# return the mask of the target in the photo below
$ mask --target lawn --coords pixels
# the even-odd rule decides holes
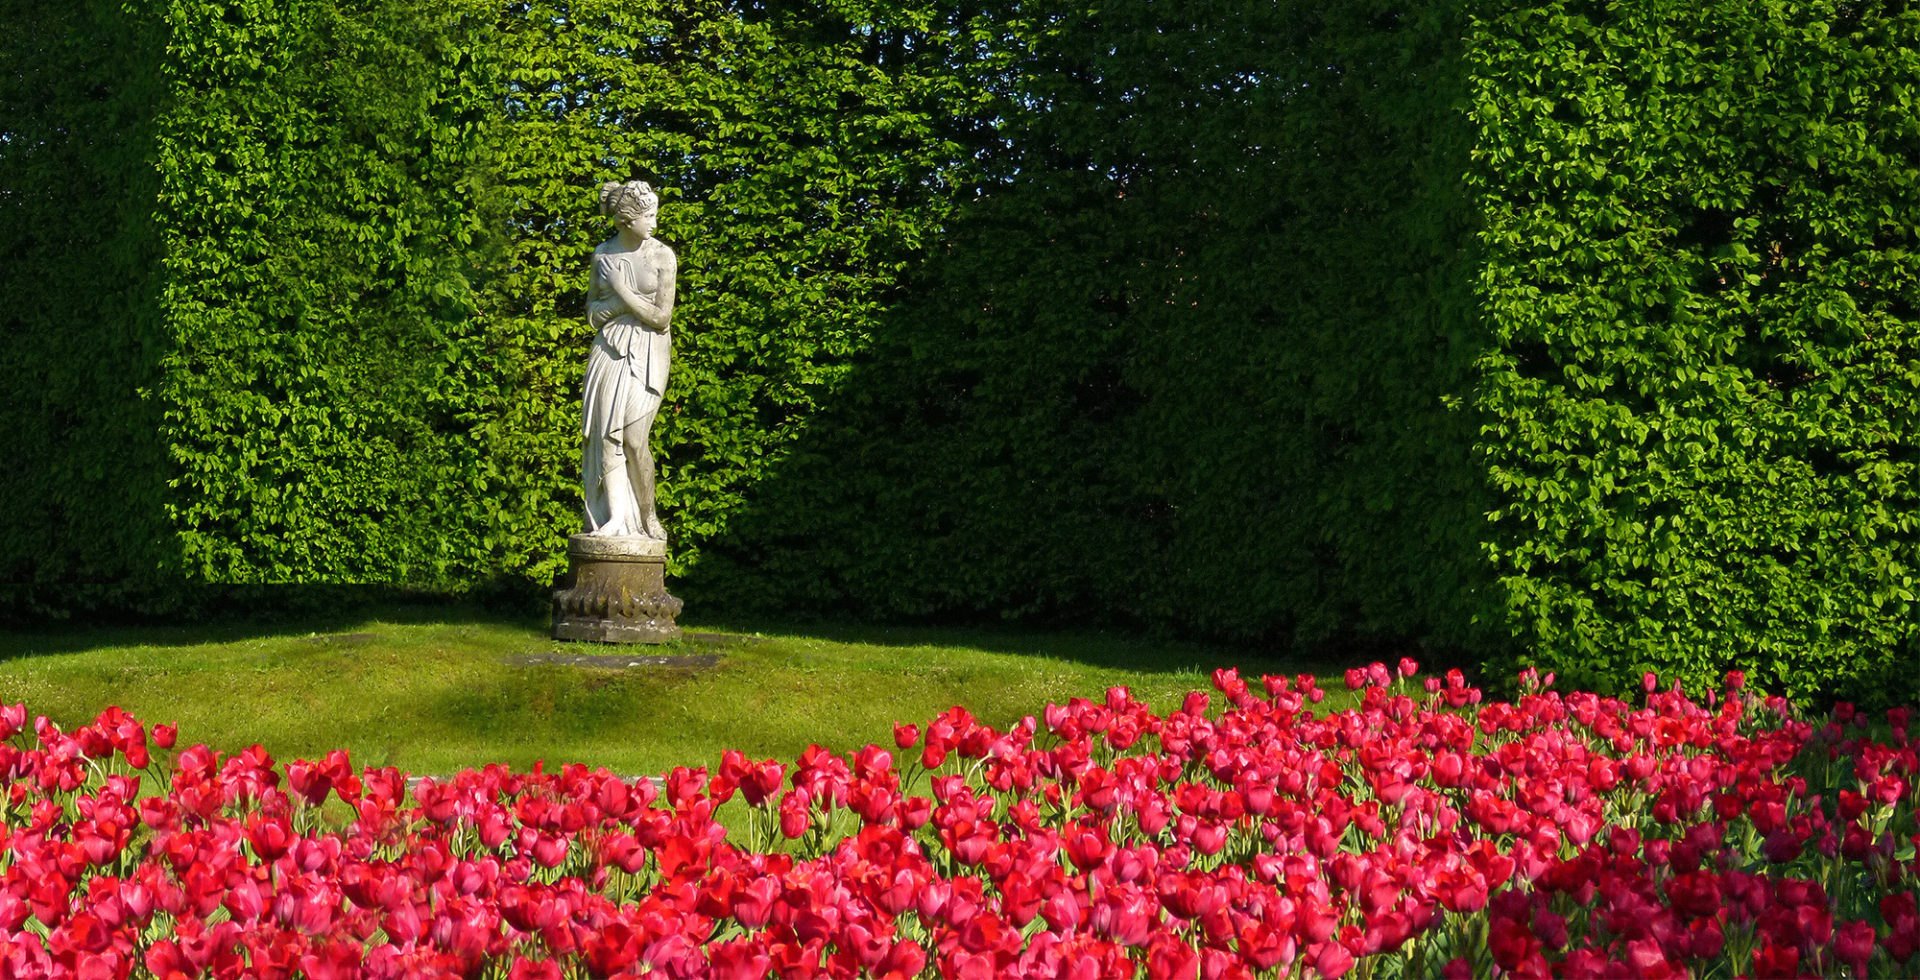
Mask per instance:
[[[1039,633],[1008,630],[683,623],[691,638],[663,647],[612,647],[555,642],[546,636],[546,621],[443,606],[392,606],[362,618],[179,626],[48,629],[0,636],[0,703],[20,702],[70,728],[116,704],[151,722],[178,721],[184,738],[230,752],[258,742],[279,758],[315,757],[333,748],[347,748],[356,762],[437,775],[487,763],[582,762],[628,775],[655,774],[677,765],[713,765],[726,747],[758,757],[793,758],[811,742],[845,752],[872,741],[888,745],[895,720],[922,720],[957,703],[998,728],[1075,696],[1099,698],[1110,685],[1124,685],[1163,711],[1221,666],[1237,666],[1248,676],[1310,669],[1273,655],[1105,633]],[[616,668],[550,662],[576,656],[626,653],[677,658],[671,665]],[[1337,698],[1345,695],[1335,669],[1323,664],[1313,671]]]

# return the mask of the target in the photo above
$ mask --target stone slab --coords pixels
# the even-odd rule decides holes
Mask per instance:
[[[532,653],[509,658],[508,663],[521,666],[541,664],[611,669],[624,669],[646,667],[676,668],[692,670],[707,669],[718,665],[724,659],[718,654],[670,655],[614,654]]]
[[[552,633],[554,639],[561,640],[615,644],[652,644],[672,642],[680,636],[679,628],[669,620],[651,619],[625,622],[605,617],[577,616],[556,617]]]
[[[568,551],[570,558],[606,561],[655,561],[664,562],[666,554],[666,541],[658,539],[635,536],[604,536],[581,533],[569,536]]]

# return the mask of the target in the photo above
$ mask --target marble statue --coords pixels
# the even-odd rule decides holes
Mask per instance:
[[[672,250],[652,237],[658,219],[659,197],[646,182],[601,184],[599,195],[600,212],[614,220],[618,233],[594,250],[586,306],[587,320],[596,332],[587,363],[582,393],[583,420],[582,476],[585,528],[568,539],[569,570],[552,595],[553,635],[556,639],[608,643],[664,643],[681,635],[675,621],[684,604],[665,589],[666,533],[655,511],[655,466],[648,439],[668,382],[671,354],[670,329],[675,300],[677,261]]]
[[[675,301],[677,258],[670,248],[652,237],[658,218],[659,197],[645,181],[602,184],[599,190],[600,212],[613,218],[618,233],[594,251],[587,300],[587,320],[597,331],[588,360],[583,389],[583,482],[586,534],[597,537],[642,537],[664,542],[666,534],[655,512],[655,468],[648,437],[668,382],[671,353],[670,327]]]

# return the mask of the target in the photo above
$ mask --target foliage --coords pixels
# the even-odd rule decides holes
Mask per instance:
[[[124,14],[114,2],[29,3],[0,4],[0,226],[5,301],[0,312],[0,460],[0,582],[23,586],[0,597],[0,604],[31,606],[44,600],[27,583],[59,581],[100,585],[163,562],[168,552],[164,524],[150,505],[163,488],[162,452],[151,437],[158,414],[137,392],[158,380],[162,325],[153,301],[160,246],[149,204],[156,191],[154,118],[166,103],[167,91],[156,75],[164,40],[155,16]]]
[[[513,231],[503,277],[489,295],[489,313],[507,341],[489,362],[506,389],[494,459],[510,474],[500,535],[507,567],[550,580],[578,518],[578,385],[591,334],[582,317],[588,252],[610,232],[593,210],[597,181],[641,176],[663,186],[661,235],[679,254],[680,300],[675,313],[673,379],[654,431],[662,510],[673,533],[675,570],[692,569],[819,409],[843,387],[851,358],[870,344],[879,314],[899,296],[901,269],[929,244],[950,204],[945,185],[962,155],[945,120],[975,101],[961,78],[943,70],[944,45],[964,39],[920,7],[881,4],[777,5],[756,13],[710,4],[587,3],[527,4],[495,35],[510,109],[502,124],[499,181]]]
[[[488,465],[487,432],[498,388],[485,359],[492,322],[476,317],[475,279],[488,242],[488,211],[474,202],[491,89],[467,50],[488,25],[451,9],[385,2],[366,4],[173,3],[167,78],[175,95],[159,136],[162,183],[155,210],[166,239],[163,305],[169,341],[155,398],[164,411],[163,437],[172,464],[165,507],[189,579],[210,582],[443,582],[484,563],[496,478]]]
[[[8,197],[18,270],[35,278],[6,377],[20,388],[19,454],[36,462],[5,485],[21,521],[0,542],[7,580],[49,586],[100,578],[125,602],[145,583],[385,582],[458,589],[501,576],[551,582],[578,514],[577,376],[588,338],[581,316],[587,253],[608,230],[594,211],[596,182],[644,175],[667,190],[664,237],[683,253],[676,380],[657,432],[677,566],[688,567],[862,345],[906,258],[925,245],[944,204],[941,175],[959,155],[941,121],[970,102],[958,79],[939,73],[937,45],[908,46],[891,17],[931,30],[928,13],[855,4],[809,11],[674,4],[528,4],[203,0],[137,7],[143,16],[121,23],[93,8],[21,19],[8,52],[27,112],[0,156],[30,195]],[[70,326],[71,310],[93,292],[135,309]],[[110,206],[104,242],[64,231]],[[137,71],[89,59],[100,48],[149,57]],[[100,520],[87,506],[104,496],[120,500],[127,516]],[[100,87],[119,75],[160,81],[130,94]],[[86,184],[63,172],[77,163],[117,168]],[[88,135],[126,146],[121,158],[93,153]],[[40,363],[71,365],[74,378],[39,379]],[[62,138],[72,118],[94,127]]]
[[[734,534],[712,546],[754,573],[726,583],[768,590],[787,605],[842,602],[868,613],[1042,615],[1128,620],[1216,636],[1321,640],[1348,630],[1466,644],[1487,580],[1474,547],[1484,502],[1469,450],[1474,427],[1441,398],[1466,389],[1474,356],[1468,204],[1456,181],[1467,160],[1457,37],[1464,24],[1454,5],[1178,4],[1122,5],[1094,17],[1071,5],[1019,9],[1046,26],[1004,21],[1006,59],[983,77],[997,116],[978,196],[960,209],[843,391],[757,491]]]
[[[0,94],[19,110],[0,133],[0,245],[13,283],[0,429],[19,465],[0,478],[0,579],[29,586],[9,608],[49,603],[45,589],[93,582],[99,602],[131,602],[140,585],[399,582],[436,589],[551,582],[574,526],[585,255],[609,231],[593,209],[596,182],[643,176],[666,190],[662,237],[681,254],[675,378],[655,431],[676,579],[696,603],[912,617],[994,615],[1128,623],[1241,640],[1417,642],[1539,664],[1601,689],[1656,668],[1696,684],[1743,665],[1792,694],[1914,691],[1917,408],[1915,211],[1920,12],[1847,3],[1346,2],[954,5],[917,0],[421,3],[416,0],[181,0],[116,7],[94,1],[18,11],[0,32]]]
[[[1920,525],[1915,449],[1920,428],[1920,259],[1913,250],[1920,203],[1913,97],[1920,83],[1920,11],[1845,3],[1601,4],[1492,3],[1475,26],[1473,115],[1485,259],[1479,273],[1491,342],[1478,395],[1487,423],[1479,443],[1497,492],[1489,550],[1501,577],[1509,623],[1538,662],[1580,682],[1613,686],[1647,668],[1701,682],[1742,665],[1783,691],[1876,690],[1881,698],[1914,692],[1914,548]]]

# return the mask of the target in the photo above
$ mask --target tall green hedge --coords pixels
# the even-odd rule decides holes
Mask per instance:
[[[164,40],[153,15],[131,15],[107,0],[51,4],[9,0],[0,8],[0,185],[0,435],[0,582],[13,583],[10,605],[44,609],[47,583],[106,585],[163,559],[168,532],[155,504],[164,490],[164,449],[153,436],[159,413],[140,393],[159,382],[164,343],[158,307],[160,242],[151,207],[158,190],[156,118],[167,97],[158,75]]]
[[[28,113],[1,122],[0,166],[10,179],[9,270],[35,289],[9,323],[32,342],[8,350],[10,433],[29,465],[0,478],[12,514],[0,552],[14,607],[95,601],[160,607],[181,583],[400,583],[455,590],[499,577],[546,584],[564,564],[564,536],[578,527],[579,379],[591,336],[582,319],[588,254],[611,228],[594,210],[599,181],[643,176],[666,190],[662,237],[680,251],[683,281],[675,381],[656,433],[677,568],[691,568],[757,478],[833,387],[951,203],[960,115],[980,100],[954,71],[953,45],[972,44],[955,15],[856,3],[742,8],[714,3],[419,3],[408,0],[184,0],[75,8],[13,20],[0,61]]]
[[[656,431],[678,588],[700,608],[1097,620],[1251,641],[1427,643],[1610,687],[1651,669],[1698,684],[1734,666],[1792,692],[1897,692],[1914,683],[1916,181],[1920,14],[1864,3],[1352,0],[1333,3],[935,4],[919,0],[423,3],[413,0],[10,3],[0,23],[0,245],[9,279],[0,448],[26,463],[0,475],[0,572],[32,605],[204,583],[548,583],[579,520],[577,388],[589,334],[581,316],[587,253],[609,230],[592,209],[598,181],[642,177],[666,189],[661,235],[682,258],[675,378]]]
[[[964,167],[956,124],[981,97],[949,68],[961,28],[935,22],[926,5],[848,3],[768,5],[770,9],[596,0],[519,5],[493,37],[509,102],[496,143],[502,149],[497,178],[512,229],[503,278],[489,294],[489,312],[508,342],[487,361],[505,385],[494,459],[511,475],[499,532],[505,567],[549,582],[564,562],[564,535],[579,528],[579,386],[592,333],[583,320],[587,256],[612,230],[593,210],[598,181],[642,176],[664,188],[660,238],[677,249],[680,273],[673,376],[654,433],[661,507],[674,536],[674,571],[692,571],[817,413],[844,385],[852,358],[870,345],[880,315],[902,295],[901,271],[930,244],[952,206],[952,183]]]
[[[488,423],[497,415],[498,383],[486,361],[497,324],[476,315],[494,235],[480,175],[494,90],[470,49],[491,26],[453,8],[393,2],[296,4],[223,2],[170,4],[167,79],[173,96],[161,123],[160,188],[154,215],[166,238],[162,303],[170,341],[153,398],[164,410],[163,440],[173,465],[164,507],[188,578],[211,582],[449,582],[491,560],[492,495],[504,487],[493,466]]]
[[[610,230],[593,210],[599,180],[648,176],[667,190],[662,236],[683,255],[676,376],[657,433],[665,509],[680,536],[677,563],[691,566],[766,458],[789,439],[850,350],[860,347],[904,257],[928,235],[939,206],[927,183],[954,155],[927,119],[954,87],[887,64],[828,14],[745,16],[717,5],[606,2],[444,7],[407,3],[354,6],[313,3],[235,23],[230,3],[207,4],[205,21],[175,21],[175,33],[200,39],[206,61],[177,64],[180,90],[206,93],[171,114],[168,159],[182,161],[178,193],[160,206],[176,224],[169,303],[182,332],[169,375],[170,444],[188,472],[175,514],[193,573],[211,580],[454,580],[487,571],[549,580],[561,566],[565,533],[578,529],[578,383],[591,335],[581,316],[588,253]],[[281,60],[254,65],[213,41],[226,35],[240,48],[275,51]]]
[[[1488,420],[1478,446],[1497,493],[1489,542],[1512,628],[1541,661],[1582,682],[1613,683],[1647,668],[1702,683],[1731,667],[1755,671],[1774,689],[1915,690],[1915,542],[1920,529],[1920,320],[1920,257],[1914,250],[1920,215],[1920,12],[1897,4],[1742,2],[1488,3],[1474,28],[1472,114],[1484,260],[1478,277],[1490,339],[1477,396]]]
[[[978,198],[961,208],[837,402],[768,478],[707,572],[793,604],[841,602],[878,614],[1043,615],[1154,624],[1217,637],[1316,641],[1349,633],[1430,637],[1458,646],[1473,636],[1472,604],[1489,583],[1473,550],[1485,501],[1469,452],[1474,427],[1442,399],[1467,387],[1474,358],[1471,215],[1458,187],[1469,144],[1460,123],[1462,17],[1451,4],[1175,4],[1130,4],[1064,19],[1011,52],[997,150]]]

